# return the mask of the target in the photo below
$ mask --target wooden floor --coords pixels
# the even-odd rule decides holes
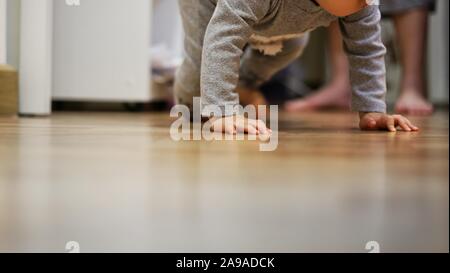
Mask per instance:
[[[167,114],[83,113],[56,113],[50,118],[0,118],[0,251],[50,251],[63,252],[67,241],[78,241],[82,252],[99,251],[218,252],[265,252],[342,251],[365,252],[366,242],[376,240],[384,252],[449,251],[449,128],[448,111],[429,118],[413,118],[423,129],[418,133],[359,132],[355,115],[335,113],[293,115],[281,114],[279,144],[275,152],[259,152],[257,141],[173,142],[169,136],[170,119]]]

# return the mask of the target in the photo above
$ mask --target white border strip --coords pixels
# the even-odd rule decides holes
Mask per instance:
[[[7,7],[6,6],[6,1],[8,0],[0,0],[0,64],[4,64],[6,63],[7,55],[6,48],[7,50],[6,34],[7,36],[7,25],[6,23],[7,19],[7,15],[6,11]]]

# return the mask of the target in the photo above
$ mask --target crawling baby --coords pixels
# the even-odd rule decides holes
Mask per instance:
[[[369,4],[367,0],[179,0],[185,36],[185,48],[186,56],[177,73],[175,85],[175,98],[177,103],[193,107],[193,97],[201,96],[201,115],[212,123],[213,131],[233,134],[240,132],[252,134],[266,135],[271,133],[264,122],[243,116],[238,110],[239,94],[236,90],[255,90],[275,74],[300,56],[308,41],[308,33],[317,28],[338,20],[343,34],[344,46],[350,65],[350,75],[352,87],[352,110],[359,113],[361,130],[380,130],[396,131],[398,126],[407,132],[419,130],[408,119],[400,115],[386,115],[386,72],[384,58],[386,50],[381,40],[380,17],[379,6]]]

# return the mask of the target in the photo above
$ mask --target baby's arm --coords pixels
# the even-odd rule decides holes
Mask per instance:
[[[368,6],[358,12],[340,19],[340,24],[344,42],[344,47],[349,59],[350,69],[350,78],[352,86],[352,110],[360,112],[360,128],[364,130],[373,129],[383,129],[394,131],[396,126],[400,126],[405,130],[410,131],[414,131],[418,129],[405,118],[398,115],[392,116],[386,114],[386,104],[385,100],[386,92],[386,78],[385,57],[386,49],[382,42],[380,21],[381,15],[378,6]]]
[[[237,114],[232,108],[239,105],[239,100],[238,95],[235,91],[239,79],[240,58],[243,52],[243,49],[252,33],[252,25],[264,17],[268,12],[270,8],[270,0],[247,0],[243,1],[231,0],[219,0],[215,11],[206,31],[203,48],[201,75],[201,99],[202,115],[208,117],[213,115],[216,118],[227,117]],[[224,127],[214,127],[216,131],[219,130],[225,131]],[[254,128],[244,130],[250,133]],[[221,113],[216,113],[217,108],[221,110]],[[220,120],[217,124],[223,124]],[[239,118],[230,120],[241,120]],[[249,122],[248,124],[252,124],[255,122]],[[265,126],[261,130],[265,130]]]

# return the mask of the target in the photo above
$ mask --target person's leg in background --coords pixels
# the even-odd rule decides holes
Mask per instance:
[[[433,106],[426,100],[426,82],[425,70],[426,64],[425,59],[426,49],[429,8],[434,4],[434,0],[384,0],[381,9],[389,15],[392,15],[396,28],[396,33],[399,44],[403,71],[400,97],[397,101],[395,109],[398,113],[420,115],[430,115],[433,111]],[[344,106],[349,100],[351,87],[350,86],[348,74],[348,63],[342,45],[342,39],[339,28],[337,23],[333,23],[329,28],[329,37],[330,55],[332,71],[332,79],[328,85],[324,88],[303,99],[299,99],[286,103],[286,110],[291,111],[297,111],[316,110],[329,107]]]
[[[351,89],[350,85],[348,63],[347,57],[343,49],[342,37],[340,31],[338,22],[336,21],[331,24],[328,30],[329,50],[332,77],[330,81],[326,86],[306,97],[290,101],[285,104],[285,109],[291,112],[315,110],[322,108],[328,107],[332,108],[349,109]]]
[[[237,91],[239,94],[241,105],[266,105],[267,103],[261,92],[260,88],[262,84],[268,81],[278,72],[285,68],[296,59],[300,57],[308,43],[309,37],[309,33],[303,37],[284,41],[283,44],[282,51],[274,55],[266,55],[257,49],[253,49],[250,45],[246,50],[241,60],[240,81]]]
[[[427,101],[426,65],[426,51],[428,23],[428,9],[423,7],[421,8],[413,9],[403,13],[393,16],[393,20],[395,25],[397,38],[400,50],[402,69],[402,76],[400,96],[396,103],[395,110],[398,113],[417,115],[428,115],[433,113],[433,105]]]

